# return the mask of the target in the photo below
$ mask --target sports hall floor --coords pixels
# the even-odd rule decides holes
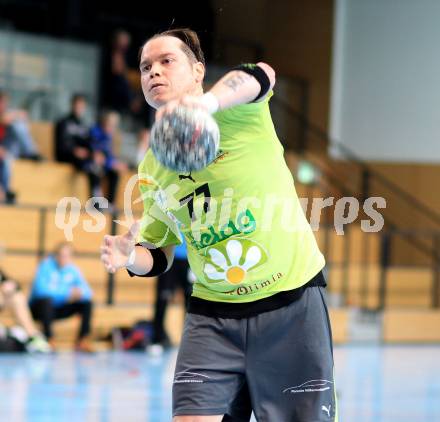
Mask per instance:
[[[79,355],[66,352],[48,356],[37,356],[4,354],[0,355],[0,421],[19,422],[23,421],[36,422],[50,421],[155,422],[170,421],[171,384],[176,351],[172,350],[159,357],[152,357],[140,352],[104,352],[93,355]],[[341,422],[440,422],[440,346],[395,346],[357,345],[335,347],[336,378]]]

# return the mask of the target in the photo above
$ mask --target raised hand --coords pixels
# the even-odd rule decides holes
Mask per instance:
[[[189,108],[201,108],[208,112],[210,112],[206,103],[203,99],[203,96],[191,96],[187,95],[177,100],[172,100],[168,102],[157,110],[155,116],[155,120],[160,120],[164,114],[172,113],[175,108],[179,106],[183,106]]]
[[[137,237],[140,227],[140,222],[136,221],[132,225],[127,233],[123,235],[112,236],[110,235],[105,235],[103,241],[101,248],[101,260],[109,273],[115,273],[120,268],[126,267],[129,257],[135,246]]]

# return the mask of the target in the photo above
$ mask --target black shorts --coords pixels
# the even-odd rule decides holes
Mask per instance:
[[[284,307],[247,318],[238,319],[210,317],[196,314],[187,314],[182,341],[177,359],[173,388],[173,415],[208,415],[237,414],[235,421],[249,420],[239,396],[247,397],[259,422],[306,422],[337,421],[335,390],[334,385],[331,328],[322,287],[308,287],[299,299]]]

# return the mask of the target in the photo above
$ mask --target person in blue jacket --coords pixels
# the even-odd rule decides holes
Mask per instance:
[[[79,313],[81,322],[76,344],[76,350],[90,352],[91,348],[89,337],[92,312],[92,291],[78,268],[73,262],[73,246],[68,243],[62,243],[55,248],[54,254],[49,256],[40,263],[32,286],[30,298],[30,307],[34,319],[41,321],[46,338],[53,344],[52,324],[54,320],[66,318]]]

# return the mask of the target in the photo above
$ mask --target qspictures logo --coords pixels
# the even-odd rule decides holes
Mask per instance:
[[[230,237],[255,232],[257,225],[256,220],[250,209],[259,211],[258,227],[261,232],[271,232],[274,223],[288,234],[298,230],[297,223],[298,219],[297,204],[292,196],[280,197],[271,193],[259,196],[236,196],[233,188],[225,188],[223,194],[212,195],[208,182],[196,187],[191,193],[181,197],[181,185],[173,183],[163,188],[150,174],[133,175],[126,184],[124,192],[123,209],[116,214],[115,223],[124,227],[128,230],[134,221],[132,205],[143,202],[146,208],[142,217],[142,231],[144,232],[151,226],[156,224],[168,227],[165,233],[151,243],[156,247],[160,247],[171,237],[180,238],[179,229],[184,232],[188,242],[197,250],[209,247]],[[369,197],[361,204],[355,197],[342,197],[335,202],[335,197],[314,198],[311,205],[310,226],[313,231],[319,231],[322,209],[334,206],[334,231],[339,235],[345,235],[345,226],[358,221],[360,207],[368,218],[359,220],[362,232],[377,233],[384,227],[384,217],[377,209],[386,208],[386,199],[379,197]],[[64,197],[57,203],[54,225],[63,232],[66,240],[73,241],[73,231],[80,224],[83,231],[97,233],[105,230],[107,223],[106,215],[98,210],[110,210],[108,200],[100,196],[91,198],[83,205],[79,199],[74,197]],[[191,224],[185,224],[177,219],[176,213],[183,208],[187,209]],[[299,203],[305,214],[310,204],[308,198],[298,198]],[[141,195],[132,202],[132,196],[139,183]],[[84,211],[90,219],[79,218]],[[233,210],[237,210],[235,216]]]

